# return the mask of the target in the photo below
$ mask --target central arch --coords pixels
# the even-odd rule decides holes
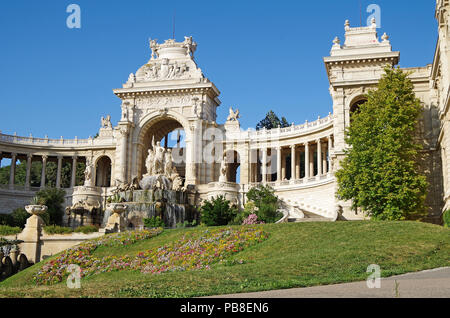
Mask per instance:
[[[160,142],[162,146],[172,150],[173,163],[182,178],[186,178],[186,166],[188,141],[190,138],[188,129],[189,125],[188,121],[180,115],[173,112],[154,112],[142,118],[134,135],[134,141],[138,148],[136,161],[137,173],[139,177],[146,173],[145,161],[153,139],[154,138],[155,143]]]

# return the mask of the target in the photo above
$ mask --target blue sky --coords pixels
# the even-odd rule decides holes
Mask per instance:
[[[261,0],[191,1],[153,1],[53,0],[31,1],[16,0],[1,3],[0,12],[0,80],[1,104],[0,130],[4,133],[40,137],[86,138],[98,131],[101,116],[111,113],[113,125],[120,119],[120,101],[111,91],[125,83],[130,72],[134,72],[149,60],[148,37],[157,38],[160,42],[172,37],[172,18],[175,10],[175,38],[181,42],[184,35],[192,35],[197,44],[196,61],[205,74],[220,89],[222,105],[218,109],[218,123],[224,123],[230,106],[240,109],[242,128],[253,127],[271,109],[291,122],[298,124],[328,115],[332,108],[326,73],[322,58],[328,55],[335,35],[344,38],[344,20],[349,19],[352,26],[360,26],[360,2],[363,25],[369,15],[364,9],[373,2],[381,7],[381,27],[378,31],[380,38],[384,31],[389,35],[393,49],[401,52],[400,67],[423,66],[432,62],[437,36],[434,14],[435,1],[381,0],[265,1]],[[68,29],[66,8],[71,2],[81,6],[81,29]]]

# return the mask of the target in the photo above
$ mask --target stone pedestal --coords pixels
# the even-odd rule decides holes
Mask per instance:
[[[28,218],[24,230],[18,235],[17,239],[24,241],[21,245],[21,252],[26,255],[29,261],[33,263],[36,263],[40,261],[40,249],[41,247],[40,238],[42,231],[43,226],[45,225],[43,219],[39,216],[47,211],[47,206],[41,205],[29,205],[24,207],[28,213],[32,214],[32,216]]]
[[[111,211],[112,215],[109,217],[105,228],[102,232],[108,233],[119,232],[125,230],[126,226],[125,222],[121,214],[125,211],[126,211],[127,207],[125,204],[119,203],[112,203],[107,206],[107,209]]]

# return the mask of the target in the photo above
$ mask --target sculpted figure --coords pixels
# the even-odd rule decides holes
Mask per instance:
[[[227,159],[226,154],[222,160],[220,169],[220,173],[219,182],[227,182],[227,169],[228,171],[227,163]]]
[[[147,170],[147,174],[145,175],[152,175],[153,173],[153,169],[154,151],[151,149],[148,150],[148,155],[146,159],[145,165]]]
[[[161,146],[159,141],[158,141],[155,148],[154,158],[154,162],[153,169],[154,174],[160,174],[164,173],[164,148]]]
[[[237,120],[239,117],[239,110],[237,109],[235,113],[232,108],[231,106],[229,109],[229,116],[227,117],[227,121],[237,121]]]
[[[91,164],[87,164],[86,167],[84,174],[85,176],[85,180],[84,185],[86,186],[90,186],[91,184],[92,170],[92,166]]]
[[[173,171],[173,170],[172,153],[171,149],[167,149],[166,153],[165,151],[164,162],[164,171],[166,176],[169,177],[170,177]]]

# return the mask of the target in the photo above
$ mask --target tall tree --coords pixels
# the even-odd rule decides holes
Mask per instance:
[[[415,96],[412,82],[402,70],[386,67],[377,89],[369,92],[367,102],[361,105],[359,111],[352,114],[352,122],[346,133],[346,141],[349,146],[345,157],[341,163],[341,168],[336,174],[338,185],[337,197],[341,199],[352,200],[353,208],[361,208],[374,219],[387,220],[399,220],[419,217],[425,213],[424,202],[428,185],[425,176],[419,172],[419,151],[421,147],[414,137],[421,108],[420,102]]]
[[[256,125],[256,129],[259,130],[263,128],[269,129],[281,127],[281,128],[289,126],[289,124],[286,119],[285,117],[282,117],[280,121],[279,117],[271,110],[265,115],[267,116]]]

